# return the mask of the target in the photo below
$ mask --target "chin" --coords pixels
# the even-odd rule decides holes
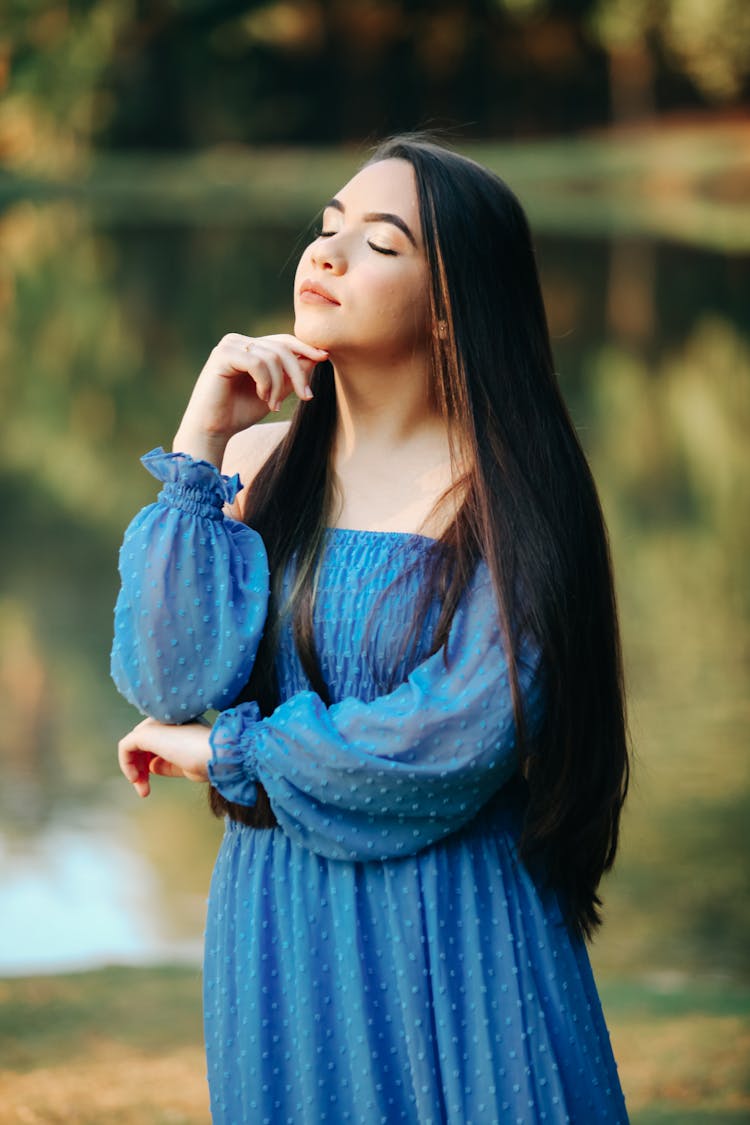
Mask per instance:
[[[295,320],[293,332],[300,340],[310,345],[328,350],[331,343],[330,334],[326,333],[322,325],[311,323],[311,319],[298,316]]]

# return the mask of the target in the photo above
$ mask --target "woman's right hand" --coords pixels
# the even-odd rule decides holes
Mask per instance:
[[[193,457],[208,460],[220,467],[226,444],[234,434],[255,424],[272,411],[277,411],[287,395],[293,391],[304,401],[312,397],[308,380],[315,365],[329,357],[327,352],[304,342],[289,333],[256,338],[229,332],[212,350],[198,378],[173,443],[173,451],[189,453]]]

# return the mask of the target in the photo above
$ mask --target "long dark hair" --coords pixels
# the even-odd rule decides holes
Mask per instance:
[[[498,175],[421,135],[408,134],[385,141],[367,163],[393,158],[409,161],[415,173],[430,282],[432,390],[448,430],[457,471],[459,450],[468,451],[468,468],[453,484],[463,486],[457,515],[436,545],[432,577],[414,617],[421,620],[436,589],[441,592],[442,609],[432,640],[432,653],[444,643],[460,596],[480,556],[490,568],[506,639],[521,767],[527,793],[519,854],[559,890],[567,923],[575,933],[590,940],[602,920],[597,886],[614,861],[630,773],[619,628],[607,533],[594,481],[559,389],[529,225],[519,199]],[[274,673],[281,575],[295,554],[297,579],[290,608],[299,655],[313,689],[330,702],[313,641],[312,608],[316,564],[334,499],[330,456],[337,415],[331,364],[327,361],[314,369],[312,400],[298,405],[287,433],[254,479],[243,518],[260,532],[267,547],[273,582],[269,623],[246,694],[268,715],[278,702]],[[546,675],[546,715],[540,735],[526,739],[513,646],[519,629],[529,633],[541,652]],[[255,809],[231,805],[212,790],[212,808],[260,828],[277,823],[261,786]]]

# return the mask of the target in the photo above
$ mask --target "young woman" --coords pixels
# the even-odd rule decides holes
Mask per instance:
[[[213,808],[227,819],[209,896],[204,971],[205,1029],[213,1120],[228,1125],[351,1123],[486,1125],[492,1123],[627,1122],[625,1104],[585,945],[601,922],[597,885],[614,860],[629,775],[617,618],[606,535],[596,490],[558,388],[528,223],[517,198],[495,174],[423,138],[403,137],[386,142],[323,210],[323,228],[303,253],[295,278],[295,335],[223,337],[202,369],[170,453],[155,449],[143,461],[165,488],[128,528],[123,546],[112,670],[119,689],[147,716],[119,745],[120,766],[140,796],[148,796],[150,773],[210,782]],[[299,399],[291,422],[256,425],[291,393]],[[211,729],[199,718],[208,708],[221,712]]]

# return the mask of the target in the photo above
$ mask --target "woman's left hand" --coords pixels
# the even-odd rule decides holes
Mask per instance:
[[[150,775],[184,778],[194,781],[208,781],[207,764],[211,757],[211,749],[209,741],[211,727],[200,722],[194,722],[182,725],[167,725],[147,717],[118,742],[118,758],[120,767],[125,776],[133,785],[139,796],[146,797],[150,794]]]

